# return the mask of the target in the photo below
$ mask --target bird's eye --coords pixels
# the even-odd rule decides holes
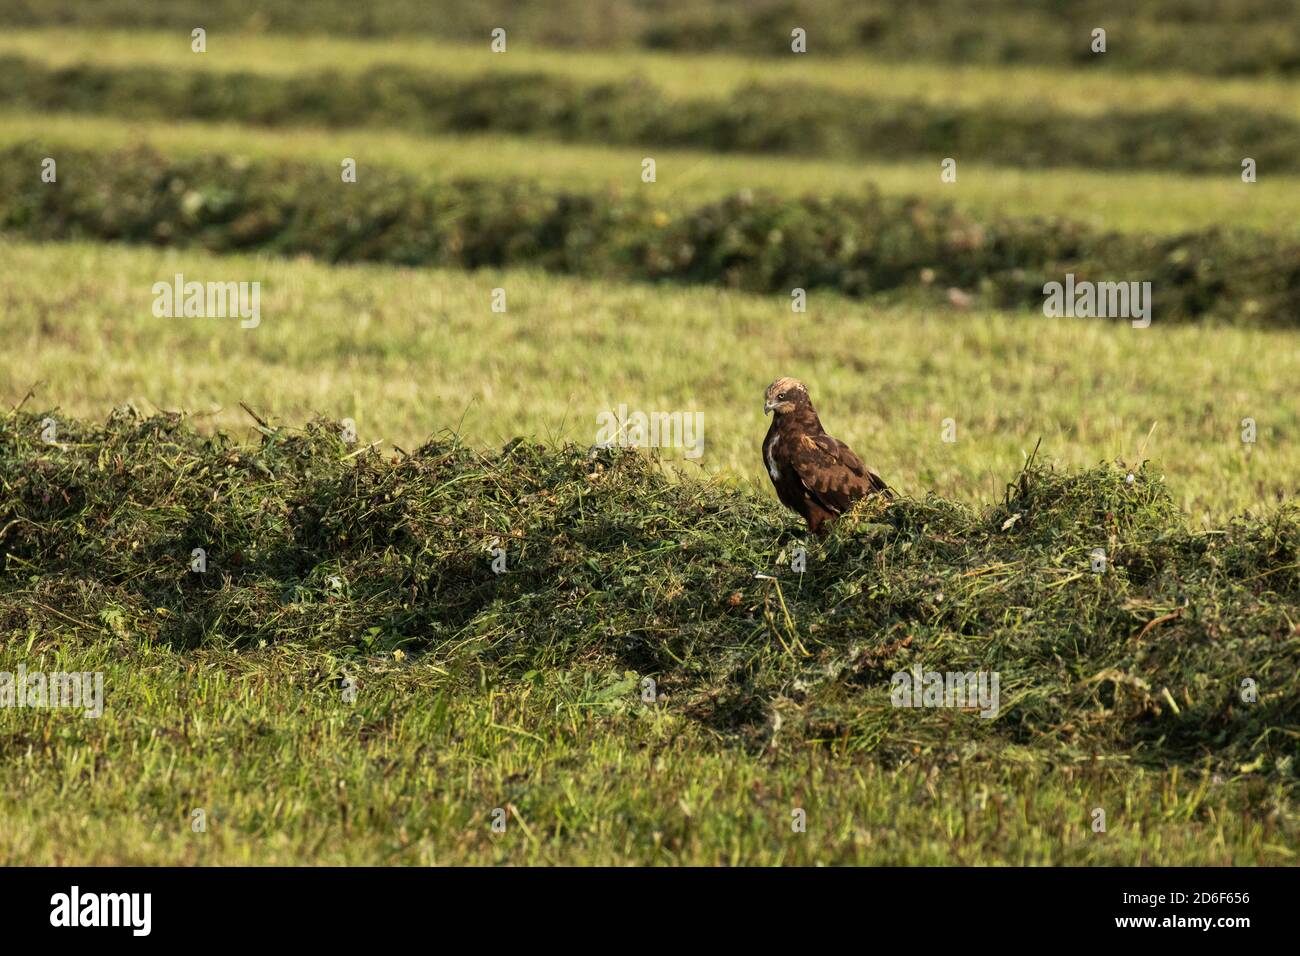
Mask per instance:
[[[778,396],[778,400],[785,400],[787,396],[786,397],[786,393],[780,393]]]

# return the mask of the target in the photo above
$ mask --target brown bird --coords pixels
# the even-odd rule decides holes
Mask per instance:
[[[802,516],[813,533],[824,537],[832,522],[860,498],[876,494],[892,498],[892,493],[880,475],[865,465],[849,447],[826,433],[810,400],[806,386],[795,379],[784,377],[776,380],[766,389],[764,411],[774,416],[763,445],[764,462],[781,502]]]

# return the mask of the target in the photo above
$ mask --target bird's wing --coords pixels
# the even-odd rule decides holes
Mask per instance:
[[[810,496],[824,509],[835,514],[843,513],[857,499],[878,492],[889,494],[889,488],[879,474],[866,466],[848,446],[828,435],[823,434],[818,436],[804,435],[790,445],[790,464]]]

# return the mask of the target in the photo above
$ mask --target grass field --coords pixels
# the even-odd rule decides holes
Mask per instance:
[[[1295,495],[1294,443],[1300,423],[1291,391],[1300,367],[1291,332],[1194,325],[1160,331],[1030,314],[937,311],[903,301],[862,303],[833,296],[815,297],[807,313],[792,317],[786,298],[577,281],[530,273],[459,273],[237,259],[87,245],[7,245],[1,330],[14,347],[0,357],[11,405],[34,385],[38,401],[79,417],[101,418],[123,401],[148,409],[190,409],[203,426],[238,431],[252,426],[239,401],[291,423],[318,415],[354,419],[364,440],[410,448],[442,429],[457,429],[481,447],[498,447],[518,435],[594,444],[598,414],[611,409],[688,409],[704,413],[706,450],[697,463],[663,452],[686,469],[721,473],[769,494],[758,449],[767,423],[761,408],[762,388],[783,373],[813,381],[827,423],[908,492],[979,502],[993,499],[1041,437],[1044,454],[1066,466],[1152,459],[1168,474],[1171,493],[1193,513],[1220,518],[1246,509],[1267,510]],[[155,319],[151,311],[153,282],[181,270],[197,277],[233,269],[264,282],[261,326],[242,330],[236,320]],[[508,313],[491,312],[493,288],[507,289]],[[1256,443],[1241,442],[1243,418],[1257,421]],[[957,442],[942,441],[943,422],[956,421]]]
[[[1079,92],[1078,102],[1063,105],[1039,92],[1061,86],[1049,75],[1015,86],[1025,98],[979,79],[936,70],[908,87],[821,85],[767,67],[737,85],[698,83],[684,91],[679,85],[705,58],[676,57],[674,62],[627,57],[616,72],[610,59],[603,70],[582,66],[560,71],[556,62],[462,48],[428,52],[443,67],[381,62],[371,45],[337,50],[352,69],[305,68],[264,71],[230,69],[240,58],[174,48],[174,37],[156,36],[133,42],[125,57],[112,58],[87,49],[74,61],[21,56],[22,46],[3,58],[13,103],[37,112],[93,111],[133,119],[221,120],[271,126],[359,127],[442,133],[493,131],[570,142],[846,159],[904,160],[949,157],[1034,170],[1072,167],[1115,171],[1162,170],[1225,176],[1251,156],[1268,176],[1295,172],[1300,126],[1294,121],[1294,89],[1282,83],[1265,102],[1251,105],[1208,93],[1191,101],[1160,96],[1180,86],[1167,81],[1146,98],[1125,97],[1120,83]],[[294,62],[283,41],[273,41],[264,55],[282,64]],[[968,103],[943,94],[950,86],[987,94]],[[171,49],[174,60],[157,61],[150,53]]]
[[[1247,188],[1233,177],[1147,172],[1121,176],[1090,170],[1039,171],[964,163],[957,184],[942,185],[933,162],[840,162],[714,154],[683,150],[654,150],[660,179],[653,186],[655,201],[668,208],[721,198],[744,188],[782,195],[856,195],[871,187],[891,195],[920,195],[948,200],[980,217],[1028,215],[1076,219],[1098,228],[1137,234],[1172,234],[1230,224],[1266,233],[1300,234],[1300,176],[1272,176]],[[88,146],[109,150],[144,143],[169,155],[188,157],[209,154],[213,143],[229,144],[222,151],[252,159],[288,158],[336,165],[345,156],[408,172],[447,178],[482,176],[531,179],[555,188],[584,187],[629,192],[644,187],[639,178],[643,149],[564,144],[497,135],[425,136],[389,131],[277,130],[222,123],[125,121],[89,115],[47,116],[22,112],[0,113],[0,145],[35,141],[52,147]]]
[[[521,447],[484,457],[443,441],[403,457],[349,452],[332,425],[304,433],[275,429],[241,449],[193,435],[174,420],[119,413],[107,428],[64,420],[61,446],[38,438],[39,409],[5,416],[0,434],[9,577],[1,617],[29,668],[104,672],[105,715],[0,713],[12,757],[0,770],[7,820],[0,856],[23,862],[710,863],[1283,863],[1293,859],[1298,822],[1290,802],[1292,687],[1300,644],[1295,617],[1297,514],[1200,533],[1186,531],[1155,476],[1101,469],[1068,479],[1034,470],[988,518],[941,501],[903,502],[812,549],[806,574],[791,574],[785,518],[769,502],[691,480],[670,484],[639,456]],[[1005,681],[999,717],[891,707],[886,674],[910,666],[995,667]],[[1087,548],[1105,536],[1116,565],[1105,576],[1087,572]],[[201,540],[211,551],[206,575],[186,573],[187,548]],[[494,576],[482,543],[500,538],[509,550],[506,571]],[[1262,693],[1254,705],[1236,699],[1242,674],[1255,675]],[[658,682],[654,706],[642,700],[646,678]]]
[[[1300,80],[1278,78],[1219,79],[1186,74],[1130,74],[1045,67],[891,63],[842,57],[756,59],[722,54],[568,51],[513,44],[505,55],[492,55],[487,45],[404,38],[357,40],[334,36],[291,37],[242,34],[214,41],[205,57],[190,51],[188,33],[153,31],[110,32],[46,29],[8,31],[0,39],[0,55],[15,54],[55,66],[94,64],[119,67],[153,65],[182,70],[241,71],[283,75],[324,69],[355,73],[380,66],[401,66],[462,75],[499,73],[554,74],[589,81],[614,81],[637,75],[676,96],[721,95],[753,83],[806,84],[848,92],[899,95],[944,105],[1048,104],[1061,111],[1089,115],[1119,106],[1136,109],[1176,106],[1231,106],[1293,114],[1300,110]]]
[[[473,4],[433,0],[391,0],[362,6],[343,0],[317,0],[309,9],[291,0],[184,0],[145,5],[133,0],[102,0],[90,7],[73,0],[2,0],[0,22],[11,28],[75,24],[89,31],[166,29],[187,32],[200,21],[212,32],[245,37],[258,34],[358,36],[396,41],[410,37],[438,37],[465,43],[483,40],[493,28],[509,24],[511,41],[582,52],[642,49],[744,53],[768,64],[789,53],[791,26],[806,27],[810,54],[851,55],[898,64],[917,62],[1051,65],[1089,72],[1104,67],[1139,77],[1155,72],[1262,77],[1297,73],[1296,40],[1290,29],[1299,13],[1294,0],[1219,0],[1215,3],[1153,0],[1132,9],[1097,0],[1063,6],[1050,0],[982,0],[974,18],[967,0],[924,0],[903,8],[884,0],[779,0],[737,5],[724,0],[613,0],[594,6],[581,0],[486,0]],[[1089,42],[1093,23],[1106,22],[1114,43],[1103,61],[1092,55]]]
[[[349,668],[366,686],[354,708],[314,689],[340,662],[305,647],[279,646],[240,652],[214,645],[196,652],[126,647],[120,638],[78,643],[75,651],[26,649],[27,659],[68,670],[103,670],[114,704],[98,722],[72,715],[0,713],[0,727],[13,754],[2,765],[0,857],[6,865],[295,864],[851,864],[1293,864],[1300,830],[1290,798],[1271,784],[1176,770],[1165,773],[1115,763],[1051,770],[1029,759],[969,767],[963,780],[961,747],[892,772],[864,759],[816,749],[776,757],[739,751],[672,712],[641,711],[621,703],[634,693],[624,675],[553,672],[545,681],[485,687],[455,685],[434,666],[375,660]],[[1118,808],[1103,838],[1091,831],[1089,812],[1095,806]],[[793,807],[808,811],[809,829],[796,837],[789,829]],[[497,807],[509,813],[505,835],[489,829]],[[207,832],[193,832],[191,813],[206,810]]]
[[[7,864],[1293,864],[1300,835],[1295,756],[1300,755],[1300,546],[1292,505],[1300,482],[1300,330],[1258,326],[1245,313],[1148,327],[947,303],[942,288],[850,297],[813,290],[805,314],[792,313],[789,296],[513,269],[348,264],[147,244],[35,241],[16,232],[0,242],[0,669],[103,671],[105,716],[0,708],[0,862]],[[1019,168],[962,157],[958,183],[941,184],[938,161],[864,162],[566,142],[539,135],[422,135],[409,129],[248,125],[17,109],[0,90],[0,149],[27,144],[100,153],[145,143],[166,156],[303,161],[336,170],[342,158],[424,179],[535,180],[554,190],[651,194],[666,215],[748,189],[784,197],[884,194],[950,201],[981,220],[1058,216],[1137,237],[1217,229],[1297,236],[1300,176],[1219,174]],[[1294,118],[1300,82],[1135,68],[944,62],[939,45],[914,60],[552,47],[515,38],[504,57],[458,40],[212,32],[207,56],[190,54],[187,32],[10,28],[0,50],[47,65],[291,76],[389,66],[467,78],[501,71],[601,83],[641,76],[675,97],[720,96],[753,83],[797,84],[975,110],[1047,108],[1069,118],[1127,109],[1249,110]],[[763,387],[780,374],[807,380],[826,426],[882,472],[904,501],[824,543],[804,542],[798,519],[777,507],[760,459]],[[704,455],[693,461],[671,448],[587,474],[598,414],[618,407],[703,413]],[[916,664],[1001,669],[1007,684],[1000,718],[889,707],[889,672]],[[261,282],[261,321],[154,317],[152,286],[181,272],[190,280]],[[196,527],[240,557],[192,588],[183,568]],[[355,420],[362,453],[299,430],[314,417]],[[486,535],[509,541],[512,575],[495,580],[480,547]],[[1094,580],[1085,561],[1098,540],[1115,554],[1115,573]],[[805,543],[812,572],[789,582],[789,548]],[[1007,492],[1037,445],[1034,491]],[[1257,709],[1235,702],[1243,676],[1262,681]],[[667,701],[641,705],[643,677],[659,680]],[[49,416],[67,444],[42,445],[35,430]],[[344,674],[361,682],[355,704],[338,696]],[[642,156],[656,156],[658,182],[639,181]],[[517,436],[546,446],[497,456]],[[807,810],[807,833],[791,832],[792,809]],[[345,595],[320,591],[330,575],[348,582]],[[1107,832],[1091,829],[1095,807],[1107,809]],[[410,520],[387,524],[395,500]]]

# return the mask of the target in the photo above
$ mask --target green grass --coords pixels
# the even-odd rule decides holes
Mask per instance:
[[[712,483],[668,482],[644,457],[527,445],[483,457],[446,438],[403,456],[352,453],[329,422],[302,431],[269,428],[247,446],[196,436],[175,418],[117,414],[106,427],[65,421],[57,445],[38,437],[44,407],[0,417],[0,625],[8,635],[5,659],[38,670],[104,671],[104,717],[0,709],[0,732],[16,756],[0,767],[5,862],[103,862],[1280,863],[1294,859],[1299,514],[1293,510],[1200,533],[1186,529],[1157,474],[1101,468],[1071,477],[1028,468],[1002,503],[981,514],[935,498],[864,509],[810,551],[805,575],[789,569],[790,523],[775,505]],[[951,710],[890,707],[890,672],[911,668],[999,671],[1000,709],[991,720]],[[494,576],[483,543],[498,538],[509,551],[507,572]],[[1089,548],[1105,541],[1112,564],[1103,576],[1088,572]],[[188,573],[188,550],[199,541],[210,551],[207,575]],[[1259,682],[1258,701],[1237,698],[1244,675]],[[510,814],[505,836],[488,829],[494,808]],[[639,697],[646,676],[663,696],[651,707]],[[793,809],[808,812],[808,833],[791,832]],[[206,833],[188,828],[194,808],[209,815]],[[1098,806],[1108,815],[1104,836],[1089,827]]]
[[[53,167],[49,145],[25,144],[0,156],[0,227],[36,241],[85,239],[313,258],[335,264],[366,262],[442,268],[538,268],[565,275],[612,280],[704,284],[764,294],[790,295],[793,288],[862,298],[905,292],[940,309],[964,294],[968,305],[1042,309],[1047,283],[1075,273],[1087,280],[1146,278],[1152,296],[1144,317],[1159,315],[1162,323],[1219,321],[1282,327],[1294,323],[1300,306],[1295,240],[1238,230],[1216,230],[1170,237],[1100,233],[1068,220],[1008,219],[975,224],[948,203],[876,195],[792,199],[743,191],[716,203],[669,211],[655,206],[649,194],[550,192],[535,182],[488,179],[442,181],[371,167],[351,185],[331,166],[206,157],[185,161],[137,148],[110,153],[59,150],[62,179],[35,186],[31,170]]]
[[[181,70],[244,71],[279,75],[326,69],[357,73],[384,64],[458,75],[495,72],[554,73],[594,82],[641,76],[674,96],[723,95],[748,84],[811,84],[846,92],[913,97],[933,104],[970,106],[1045,103],[1063,112],[1094,114],[1118,107],[1148,109],[1181,106],[1231,106],[1293,115],[1300,110],[1300,80],[1268,77],[1217,78],[1177,72],[1139,73],[1071,67],[894,62],[878,58],[815,55],[757,58],[724,53],[674,53],[547,49],[514,37],[506,54],[492,54],[487,41],[472,44],[403,36],[366,40],[321,35],[289,36],[209,31],[207,54],[192,53],[189,32],[53,29],[11,29],[0,36],[0,55],[15,54],[60,67],[84,63],[118,67],[153,65]]]
[[[647,48],[744,52],[772,58],[789,56],[791,25],[807,27],[810,51],[867,54],[903,62],[922,60],[1003,64],[1027,62],[1134,71],[1185,69],[1196,73],[1264,75],[1297,70],[1296,43],[1288,29],[1298,17],[1295,0],[1150,0],[1131,11],[1119,11],[1107,0],[1094,0],[1062,6],[1057,0],[983,0],[973,8],[966,0],[928,0],[903,6],[883,0],[779,0],[740,5],[728,0],[611,0],[595,5],[577,0],[482,0],[473,4],[433,0],[380,0],[362,5],[344,0],[318,0],[307,7],[289,0],[180,0],[142,4],[133,0],[102,0],[90,6],[74,0],[2,0],[0,22],[8,26],[81,24],[85,29],[162,28],[187,32],[200,21],[212,32],[358,35],[372,37],[437,36],[462,41],[482,41],[494,27],[509,26],[512,44],[522,40],[572,50]],[[1087,44],[1090,26],[1105,22],[1113,43],[1104,60],[1091,54]]]
[[[1234,104],[1139,108],[1125,102],[1097,115],[1066,111],[1048,100],[967,105],[923,101],[899,91],[891,94],[845,92],[812,84],[772,83],[747,85],[724,95],[678,97],[633,74],[617,82],[593,82],[581,73],[518,73],[508,70],[441,72],[390,66],[355,74],[324,70],[277,75],[188,69],[167,65],[109,66],[84,62],[64,69],[14,56],[3,60],[13,106],[40,112],[81,111],[151,119],[216,119],[273,126],[313,124],[394,128],[422,132],[502,132],[570,141],[648,146],[706,147],[716,151],[882,159],[958,157],[1027,168],[1061,167],[1174,170],[1206,174],[1236,173],[1244,155],[1253,156],[1267,172],[1294,171],[1300,129],[1287,111],[1263,112]]]
[[[936,162],[838,162],[712,154],[689,150],[653,150],[659,180],[651,186],[640,182],[640,163],[647,150],[552,143],[524,137],[486,136],[422,136],[383,130],[333,131],[310,129],[275,130],[230,124],[131,121],[86,115],[42,115],[0,112],[0,147],[36,140],[55,147],[115,149],[142,143],[179,158],[221,153],[261,160],[284,158],[337,165],[344,156],[414,174],[534,179],[553,188],[647,189],[668,208],[715,200],[745,187],[793,197],[811,194],[859,194],[872,186],[889,195],[921,195],[950,200],[980,218],[1007,215],[1062,216],[1121,232],[1171,234],[1222,225],[1287,234],[1300,233],[1300,176],[1267,176],[1248,186],[1233,177],[1158,173],[1117,174],[1080,170],[1033,171],[962,162],[957,184],[941,184]]]
[[[595,442],[597,414],[626,402],[630,409],[704,411],[706,443],[701,466],[767,488],[758,450],[766,424],[761,412],[761,390],[777,376],[790,373],[809,381],[826,424],[907,491],[979,502],[993,496],[1041,436],[1046,454],[1072,467],[1115,458],[1158,461],[1177,500],[1198,515],[1221,516],[1248,508],[1267,508],[1294,495],[1300,476],[1295,440],[1300,419],[1292,394],[1300,369],[1293,333],[1211,326],[1131,328],[1124,324],[1047,319],[1036,313],[960,312],[813,295],[807,314],[793,315],[786,297],[573,280],[527,272],[463,272],[355,267],[102,246],[6,243],[0,333],[10,345],[0,356],[0,380],[11,403],[36,382],[39,399],[72,415],[99,417],[119,403],[192,410],[206,424],[235,430],[250,425],[238,401],[295,422],[317,413],[355,419],[365,440],[410,448],[430,434],[453,426],[478,446],[497,446],[517,435]],[[151,286],[179,271],[191,279],[263,281],[262,325],[250,331],[220,320],[154,319]],[[490,311],[491,289],[507,289],[508,314]],[[1257,420],[1258,442],[1241,443],[1241,419]],[[940,440],[946,417],[957,421],[957,442]]]
[[[38,243],[0,237],[0,669],[104,671],[105,716],[0,707],[0,864],[839,864],[1294,865],[1300,838],[1296,780],[1300,481],[1300,350],[1296,331],[1209,323],[1129,325],[933,304],[941,288],[854,300],[816,291],[798,316],[785,295],[575,278],[529,270],[401,268],[84,242]],[[721,97],[749,84],[801,85],[971,109],[1047,108],[1080,119],[1116,110],[1229,109],[1300,114],[1300,81],[1149,72],[1168,64],[1208,71],[1286,68],[1288,38],[1268,44],[1269,23],[1147,22],[1135,37],[1116,21],[1107,60],[1063,66],[927,64],[935,56],[1063,62],[1072,45],[1042,28],[1050,15],[1001,10],[976,24],[918,8],[869,45],[896,59],[822,56],[801,57],[596,50],[649,42],[688,47],[711,35],[679,7],[670,19],[522,12],[504,57],[460,40],[263,35],[261,30],[392,28],[403,19],[461,37],[477,33],[481,6],[435,21],[426,4],[316,8],[227,0],[209,10],[209,54],[193,55],[184,30],[5,29],[0,51],[48,64],[291,75],[392,65],[443,75],[536,72],[591,84],[640,76],[675,98]],[[98,153],[143,142],[169,156],[304,161],[336,172],[340,159],[426,178],[532,179],[565,192],[648,191],[667,217],[746,188],[787,197],[883,193],[952,201],[978,219],[1057,215],[1126,234],[1165,235],[1218,226],[1300,235],[1300,176],[1190,175],[1008,169],[962,157],[958,184],[940,184],[938,162],[838,162],[555,143],[542,137],[420,135],[389,128],[328,130],[17,111],[0,96],[0,149],[26,143]],[[807,380],[827,426],[879,469],[904,498],[885,512],[869,507],[818,544],[776,503],[760,461],[762,388],[785,373]],[[1004,712],[993,722],[949,710],[897,711],[888,705],[889,672],[916,664],[1001,670]],[[704,458],[588,455],[602,411],[702,411]],[[179,272],[189,279],[262,282],[262,323],[153,317],[151,287]],[[187,6],[17,7],[0,0],[0,17],[188,23]],[[738,14],[709,44],[771,53],[770,24]],[[317,416],[355,419],[364,453],[338,443],[332,424],[295,428]],[[195,535],[210,545],[213,572],[199,582],[185,570]],[[1037,442],[1055,466],[1008,490]],[[492,576],[485,543],[505,541],[510,573]],[[794,582],[789,549],[807,543],[810,571]],[[1085,566],[1097,543],[1113,560],[1103,578]],[[1238,702],[1242,675],[1260,679],[1259,702]],[[41,444],[36,429],[49,414],[64,445]],[[124,405],[189,412],[145,422]],[[1213,35],[1243,43],[1210,51],[1184,39]],[[645,675],[666,695],[655,707],[638,698]],[[131,218],[132,189],[120,188],[111,214]],[[639,183],[642,156],[657,158],[659,182]],[[541,37],[566,38],[584,49],[543,49]],[[495,287],[507,290],[509,312],[490,311]],[[1240,441],[1245,417],[1258,422],[1257,443]],[[793,809],[807,810],[807,833],[791,832]]]
[[[1012,169],[961,157],[958,184],[940,183],[937,160],[844,162],[712,154],[696,150],[562,144],[509,136],[424,136],[392,130],[327,131],[300,127],[275,130],[225,123],[128,121],[97,116],[10,112],[0,113],[0,142],[37,141],[86,147],[113,147],[143,141],[167,152],[189,155],[223,152],[259,158],[289,157],[337,163],[342,156],[410,171],[535,178],[556,187],[640,186],[640,159],[649,152],[660,166],[656,193],[667,205],[713,199],[746,187],[789,195],[855,193],[871,185],[888,193],[947,197],[983,219],[995,215],[1057,215],[1080,219],[1101,229],[1164,234],[1221,225],[1284,233],[1300,231],[1300,177],[1260,169],[1260,182],[1244,186],[1233,168],[1220,175]],[[889,64],[820,57],[772,61],[724,55],[574,52],[516,47],[501,57],[465,44],[395,38],[367,41],[321,36],[294,37],[248,34],[216,53],[197,55],[170,33],[89,32],[82,30],[17,30],[0,37],[0,54],[19,54],[57,67],[82,63],[113,67],[156,65],[182,70],[248,71],[280,75],[327,69],[356,72],[386,64],[452,75],[543,72],[590,83],[642,76],[674,96],[724,95],[748,83],[807,83],[855,93],[914,98],[946,107],[1048,103],[1053,109],[1086,116],[1117,109],[1237,107],[1293,115],[1300,109],[1300,82],[1264,79],[1227,80],[1175,74],[1131,75],[1072,69]]]
[[[108,701],[104,718],[92,721],[62,711],[0,711],[0,737],[11,752],[0,768],[0,862],[5,865],[388,864],[748,864],[874,863],[887,865],[1020,864],[1293,864],[1300,827],[1292,801],[1267,781],[1231,781],[1196,772],[1127,769],[1122,758],[1049,770],[1028,761],[975,768],[959,743],[892,772],[864,760],[813,749],[773,758],[730,747],[673,711],[616,706],[607,694],[625,678],[558,671],[523,688],[458,686],[434,663],[374,659],[345,662],[302,646],[177,651],[106,639],[56,651],[52,632],[4,656],[0,668],[20,657],[32,668],[104,670]],[[344,669],[359,681],[356,705],[345,704],[321,679]],[[1107,808],[1107,833],[1093,834],[1091,810]],[[807,832],[791,833],[792,809],[808,813]],[[510,813],[504,835],[490,830],[497,807]],[[192,832],[191,811],[207,811],[207,832]]]

